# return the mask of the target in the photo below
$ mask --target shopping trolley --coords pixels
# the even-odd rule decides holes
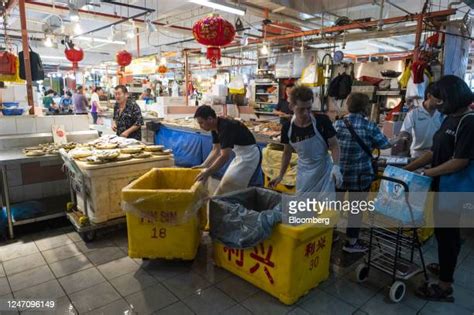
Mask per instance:
[[[404,190],[405,201],[407,206],[406,211],[409,211],[411,227],[407,228],[399,225],[387,226],[387,218],[377,215],[376,209],[369,219],[370,229],[366,262],[357,266],[356,271],[356,277],[358,282],[363,282],[368,279],[371,268],[374,268],[393,277],[389,292],[389,298],[394,302],[400,302],[406,294],[406,284],[404,282],[423,271],[425,281],[428,281],[428,275],[426,269],[422,250],[416,226],[420,221],[414,214],[408,198],[409,188],[407,184],[399,179],[383,176],[376,176],[378,178],[399,184]],[[414,260],[416,251],[418,252],[422,267],[418,266]]]

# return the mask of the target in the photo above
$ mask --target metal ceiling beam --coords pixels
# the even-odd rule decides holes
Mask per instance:
[[[376,20],[374,21],[365,22],[359,23],[352,23],[347,25],[330,27],[308,31],[276,36],[270,36],[265,39],[268,41],[287,39],[302,37],[306,36],[319,35],[322,33],[329,33],[345,31],[364,28],[377,26],[381,21]],[[422,18],[428,19],[440,17],[445,17],[456,13],[456,9],[450,9],[448,10],[444,10],[426,13],[427,14],[417,14],[395,17],[384,19],[382,21],[384,25],[394,24],[407,21],[411,21],[416,20]]]

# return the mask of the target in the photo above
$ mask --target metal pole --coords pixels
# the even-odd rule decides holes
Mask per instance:
[[[186,50],[184,50],[185,62],[185,90],[185,103],[187,107],[189,105],[188,90],[188,73],[189,69],[188,58],[188,51]]]
[[[417,24],[415,42],[415,52],[420,45],[423,28],[423,24],[424,14],[419,14],[417,17]]]
[[[25,4],[25,0],[19,0],[19,6],[21,26],[22,40],[23,51],[24,61],[26,80],[27,96],[28,106],[30,106],[29,114],[34,115],[33,89],[32,84],[32,79],[30,57],[29,44],[28,35],[26,13]]]
[[[137,39],[136,45],[137,43],[137,57],[140,57],[140,41],[139,28],[136,28],[137,35],[136,39]]]
[[[3,188],[3,192],[5,201],[5,205],[7,217],[8,226],[9,234],[10,238],[14,239],[13,224],[12,216],[9,197],[8,179],[6,166],[4,163],[2,166],[2,177],[3,185],[2,183]]]

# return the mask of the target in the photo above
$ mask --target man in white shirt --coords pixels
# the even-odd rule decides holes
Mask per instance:
[[[417,106],[408,113],[402,125],[400,133],[400,138],[404,139],[409,143],[411,143],[410,148],[411,157],[416,158],[420,157],[426,151],[430,150],[432,145],[432,139],[434,134],[440,127],[444,117],[440,112],[436,110],[437,100],[432,97],[434,85],[430,84],[427,89],[425,95],[425,99],[422,106]]]

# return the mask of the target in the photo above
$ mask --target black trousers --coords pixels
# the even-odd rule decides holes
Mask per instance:
[[[461,243],[460,228],[435,228],[434,232],[438,243],[438,258],[440,270],[439,278],[441,281],[453,283],[454,281],[453,277],[458,257],[461,247]]]
[[[348,226],[346,229],[346,237],[354,239],[359,237],[360,229],[361,223],[362,225],[363,214],[364,213],[360,212],[356,214],[350,213],[348,215]],[[346,190],[336,189],[337,197],[338,200],[344,200],[344,196],[347,191],[348,193],[348,201],[357,200],[366,200],[367,198],[369,188],[363,190],[352,190],[350,191]]]

